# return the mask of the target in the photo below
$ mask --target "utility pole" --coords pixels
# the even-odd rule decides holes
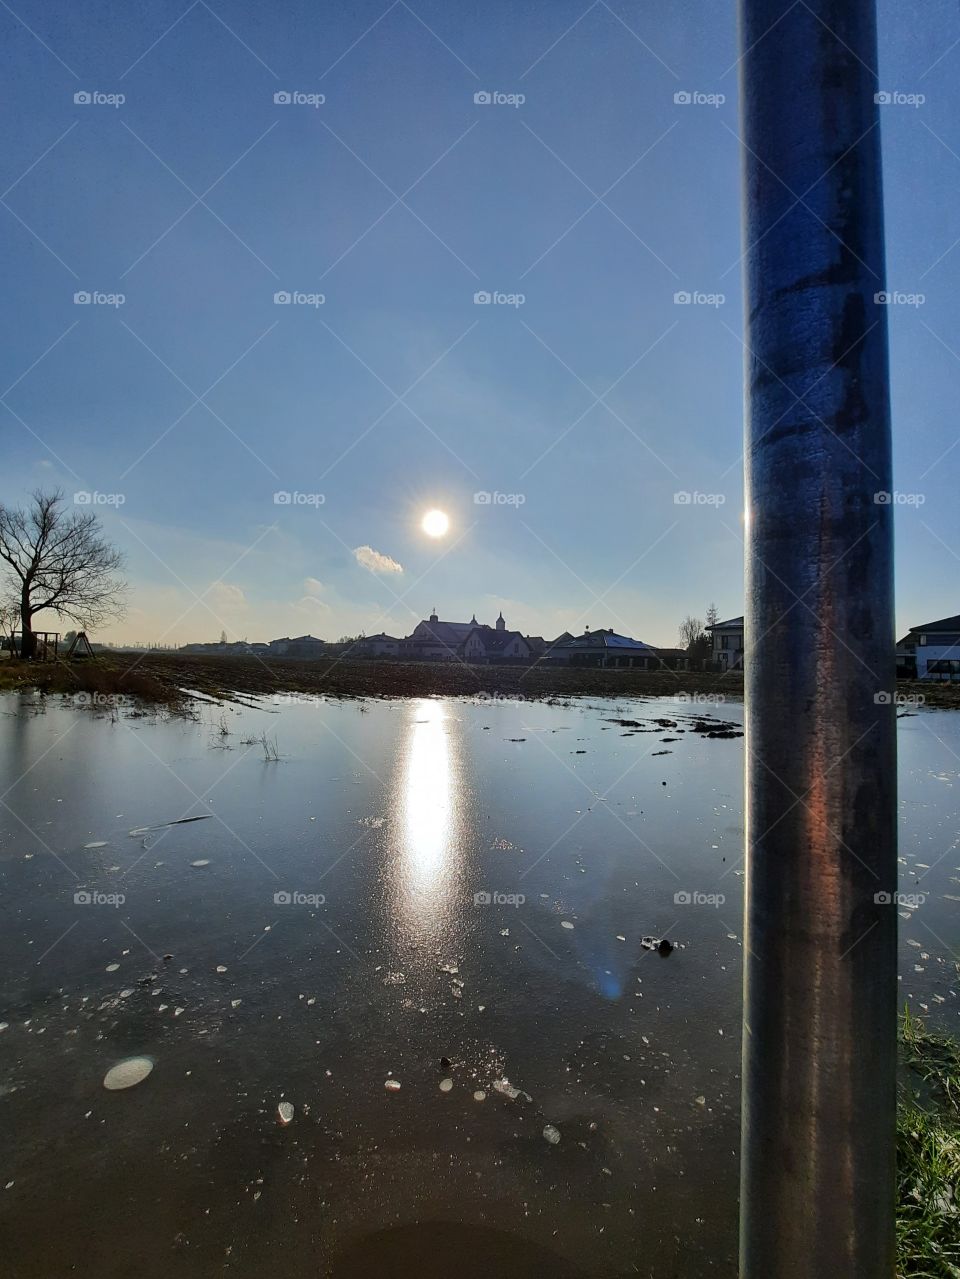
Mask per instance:
[[[741,1208],[741,1279],[891,1279],[894,1274],[896,997],[895,710],[890,432],[884,272],[874,0],[740,0],[746,332],[746,660],[747,832]]]

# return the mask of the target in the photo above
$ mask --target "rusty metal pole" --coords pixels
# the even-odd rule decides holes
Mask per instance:
[[[745,231],[747,588],[746,593],[747,863],[741,1206],[741,1279],[892,1279],[894,1268],[896,993],[895,707],[889,404],[884,273],[874,0],[740,0]]]

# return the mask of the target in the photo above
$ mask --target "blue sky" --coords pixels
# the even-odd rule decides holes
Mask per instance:
[[[167,0],[126,6],[21,0],[0,10],[6,142],[0,222],[4,260],[0,501],[15,503],[37,485],[96,495],[105,528],[127,554],[131,608],[103,637],[174,642],[218,638],[408,630],[436,604],[442,616],[492,621],[501,607],[510,624],[541,635],[608,624],[653,643],[674,644],[679,620],[715,601],[723,616],[742,612],[742,345],[735,6],[545,1],[338,0],[268,6],[245,0]],[[880,89],[926,99],[882,107],[889,288],[924,300],[889,307],[897,491],[908,499],[896,508],[898,629],[957,611],[960,339],[954,318],[960,285],[960,14],[955,4],[880,4]],[[427,539],[418,522],[431,506],[450,514],[448,537]],[[274,302],[281,292],[324,297],[322,304]],[[323,103],[273,101],[276,94],[324,95]],[[678,305],[678,291],[714,299]],[[513,300],[475,304],[483,291]],[[514,99],[475,103],[478,92]],[[678,92],[714,99],[676,103]],[[77,92],[109,99],[75,103]]]

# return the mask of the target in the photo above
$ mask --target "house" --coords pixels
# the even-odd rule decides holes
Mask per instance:
[[[542,649],[538,652],[534,649],[534,654],[537,661],[546,664],[564,664],[562,655],[558,658],[556,652],[561,646],[568,643],[574,639],[572,633],[565,631],[551,641],[542,640]],[[529,642],[532,637],[528,637]]]
[[[917,679],[917,637],[908,633],[905,637],[897,641],[895,650],[896,674],[898,679]]]
[[[659,647],[655,650],[662,666],[671,670],[686,670],[688,666],[688,652],[683,649]]]
[[[314,659],[326,656],[327,646],[324,641],[308,634],[293,638],[287,637],[270,641],[269,648],[270,657],[283,657],[299,659]]]
[[[376,657],[386,656],[395,657],[399,655],[400,649],[404,641],[382,632],[369,636],[360,636],[349,649],[349,656]]]
[[[479,663],[508,663],[527,662],[531,659],[532,647],[520,632],[508,630],[502,611],[493,627],[479,623],[474,615],[469,622],[454,622],[440,621],[435,609],[427,620],[421,621],[410,635],[400,642],[399,656],[417,660],[456,660]]]
[[[651,670],[660,668],[661,661],[656,649],[642,641],[618,634],[611,629],[600,629],[594,631],[586,630],[583,635],[554,643],[547,651],[544,659],[546,663],[579,666],[590,666],[608,668],[629,668]]]
[[[234,642],[212,642],[206,643],[200,642],[184,645],[178,650],[182,653],[187,654],[217,656],[248,656],[254,651],[254,646],[245,641],[236,641]]]
[[[908,639],[915,641],[916,677],[920,679],[947,680],[960,680],[960,615],[956,615],[911,628]]]
[[[712,644],[712,660],[717,669],[724,671],[731,669],[743,669],[744,657],[744,617],[741,616],[707,626],[706,631],[711,634]]]
[[[507,630],[505,621],[500,613],[494,628],[484,625],[476,625],[469,633],[463,644],[463,657],[468,662],[487,662],[516,663],[529,661],[532,654],[532,647],[520,632]]]
[[[475,617],[469,622],[460,623],[440,621],[435,609],[427,619],[418,623],[411,634],[404,639],[401,646],[401,656],[422,660],[454,660],[461,657],[462,646],[470,632],[477,626]]]

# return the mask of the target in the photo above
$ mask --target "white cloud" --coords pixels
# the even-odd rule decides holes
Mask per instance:
[[[353,553],[358,563],[363,567],[374,573],[384,574],[393,573],[400,573],[404,571],[402,565],[394,559],[375,550],[366,544],[354,549]]]
[[[304,579],[304,588],[306,595],[313,597],[319,597],[323,591],[323,584],[318,579],[309,576]]]
[[[303,596],[295,602],[294,608],[300,611],[311,612],[315,614],[319,611],[324,612],[328,612],[330,607],[326,602],[314,595],[307,594]]]
[[[204,596],[204,600],[215,613],[235,612],[246,607],[247,603],[243,589],[239,586],[222,582],[214,582]]]

